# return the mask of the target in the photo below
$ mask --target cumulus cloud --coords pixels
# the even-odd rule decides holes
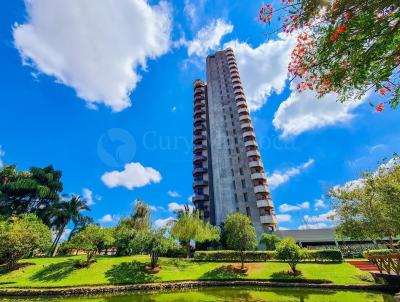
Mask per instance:
[[[116,223],[118,221],[119,217],[115,215],[110,214],[106,214],[98,220],[99,223],[103,225],[107,225]]]
[[[279,206],[279,211],[283,213],[295,211],[299,211],[303,209],[309,209],[310,207],[310,203],[306,201],[302,203],[297,205],[292,205],[285,203]]]
[[[324,223],[318,223],[314,224],[304,224],[299,226],[298,229],[302,230],[311,229],[319,229],[328,228],[328,225]]]
[[[171,217],[167,217],[169,218],[161,219],[157,219],[154,223],[155,227],[158,228],[164,228],[168,226],[171,222],[175,220],[175,218]]]
[[[3,150],[1,144],[0,146],[0,168],[3,168],[4,164],[3,160],[2,159],[5,155],[5,151]]]
[[[97,104],[102,103],[116,111],[120,111],[132,105],[129,96],[136,86],[141,77],[138,73],[139,68],[146,69],[146,62],[150,59],[154,59],[166,53],[170,47],[171,17],[170,7],[165,1],[152,6],[145,0],[129,0],[107,1],[75,0],[64,1],[58,0],[24,0],[27,9],[28,21],[24,24],[16,24],[13,29],[14,43],[20,54],[24,63],[32,66],[40,72],[56,78],[56,81],[74,89],[79,97],[85,100],[90,108],[95,108]]]
[[[167,192],[167,194],[171,197],[176,198],[180,198],[181,196],[178,192],[170,190],[170,191]]]
[[[294,81],[290,86],[291,92],[290,96],[283,102],[280,105],[274,116],[273,123],[275,129],[281,132],[281,137],[285,138],[299,135],[307,131],[318,129],[340,123],[344,123],[352,120],[355,116],[352,111],[362,103],[368,97],[366,96],[360,100],[350,100],[344,104],[337,101],[338,97],[336,93],[331,93],[319,99],[317,97],[314,91],[305,91],[300,93],[295,90],[296,83]]]
[[[277,188],[279,186],[287,182],[293,177],[300,174],[303,171],[307,169],[313,165],[315,161],[314,159],[309,159],[308,161],[299,166],[288,169],[284,171],[274,171],[268,178],[268,182],[271,189]]]
[[[315,201],[314,206],[316,209],[323,208],[325,208],[326,207],[325,202],[321,199],[319,199]]]
[[[276,215],[278,222],[282,223],[285,222],[291,222],[292,218],[293,217],[289,214],[278,214]]]
[[[183,211],[185,206],[184,204],[179,204],[175,202],[173,202],[168,204],[168,210],[171,212],[176,212]],[[190,205],[188,205],[190,210],[193,210],[194,207]]]
[[[95,204],[93,196],[93,192],[89,189],[88,188],[84,188],[82,191],[83,199],[86,200],[88,206],[90,206],[94,204]]]
[[[189,56],[195,55],[201,57],[205,56],[212,50],[219,48],[222,38],[233,31],[233,24],[228,23],[221,19],[217,19],[212,21],[206,26],[199,30],[196,36],[193,40],[187,42],[188,52]]]
[[[280,94],[285,87],[288,76],[288,72],[287,68],[290,58],[290,54],[295,42],[294,38],[280,34],[277,40],[270,40],[254,48],[245,42],[235,41],[231,41],[225,44],[223,48],[231,47],[235,52],[238,67],[246,95],[250,110],[255,111],[261,108],[266,102],[268,97],[274,92]]]
[[[331,220],[335,217],[336,213],[334,210],[332,210],[325,213],[314,216],[306,215],[304,215],[304,220],[308,223],[313,223],[326,222],[333,221]]]
[[[113,188],[118,186],[122,186],[130,190],[148,185],[154,183],[159,183],[162,178],[160,173],[156,170],[150,167],[145,167],[138,163],[129,163],[124,166],[124,171],[118,171],[106,172],[101,178],[104,184],[110,188]]]

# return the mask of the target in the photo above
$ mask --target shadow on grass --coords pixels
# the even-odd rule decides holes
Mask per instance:
[[[200,278],[200,279],[205,280],[220,280],[239,279],[244,277],[247,275],[244,273],[240,273],[235,271],[233,266],[231,265],[223,266],[221,266],[214,269],[203,274]]]
[[[171,258],[165,261],[165,265],[172,266],[177,268],[181,270],[182,270],[188,267],[193,265],[193,263],[189,262],[189,261],[176,258]]]
[[[10,269],[9,267],[8,269],[6,265],[0,265],[0,275],[10,273],[10,272],[24,268],[28,266],[35,265],[35,263],[24,262],[22,263],[16,263],[18,264],[14,267]]]
[[[126,284],[145,283],[149,283],[161,280],[152,274],[146,272],[145,269],[146,264],[136,261],[131,262],[124,262],[117,265],[112,266],[112,268],[105,273],[106,278],[108,279],[111,284]]]
[[[66,260],[68,261],[62,261],[64,262],[50,264],[34,274],[30,279],[32,281],[49,282],[53,282],[61,280],[65,278],[69,275],[75,270],[77,269],[75,265],[76,265],[76,260],[70,259]]]

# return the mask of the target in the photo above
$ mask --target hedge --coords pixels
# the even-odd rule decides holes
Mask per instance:
[[[196,251],[194,254],[194,260],[197,261],[224,262],[240,262],[240,252],[231,250],[218,250],[216,251]],[[273,259],[276,253],[273,251],[245,251],[245,262],[262,262]]]
[[[194,260],[197,261],[224,262],[240,262],[240,254],[238,251],[228,250],[217,250],[215,251],[196,251],[194,254]],[[305,260],[322,261],[326,261],[330,262],[334,261],[339,262],[343,261],[343,256],[340,250],[333,250],[304,250],[305,254]],[[245,262],[264,262],[270,260],[275,260],[276,251],[245,251]]]
[[[366,258],[368,258],[368,256],[379,256],[393,254],[398,253],[400,252],[399,250],[385,249],[380,249],[378,250],[370,250],[363,252],[363,256]]]
[[[337,249],[332,249],[330,250],[306,250],[306,259],[310,260],[319,261],[336,261],[340,262],[343,261],[343,255],[341,251]]]

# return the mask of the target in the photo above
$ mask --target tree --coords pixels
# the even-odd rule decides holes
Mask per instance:
[[[80,215],[79,217],[74,219],[73,222],[73,227],[69,235],[68,240],[72,240],[71,239],[74,235],[82,230],[86,227],[91,224],[94,224],[94,219],[88,216],[84,216]]]
[[[293,33],[297,38],[297,43],[292,53],[288,71],[298,80],[297,91],[314,90],[320,97],[334,91],[339,94],[339,100],[343,102],[362,97],[372,90],[387,97],[389,103],[394,109],[400,101],[400,84],[399,79],[400,51],[398,46],[400,42],[400,2],[391,0],[346,0],[324,1],[300,0],[282,0],[282,5],[278,7],[272,7],[269,3],[261,8],[259,20],[271,25],[284,21],[278,29],[272,29],[271,33],[282,31],[286,33]],[[376,107],[377,111],[383,111],[383,101]]]
[[[36,253],[40,253],[46,251],[51,244],[51,233],[48,227],[38,218],[33,213],[28,215],[22,215],[9,218],[6,220],[0,221],[0,260],[6,264],[7,269],[11,270],[17,267],[17,262],[24,257],[30,256]]]
[[[272,234],[264,233],[263,235],[262,233],[260,240],[260,244],[264,244],[266,246],[266,250],[275,250],[278,243],[279,244],[281,242],[281,238],[279,236]]]
[[[288,263],[294,275],[295,274],[299,272],[296,269],[297,264],[302,260],[304,259],[305,254],[302,248],[298,246],[293,238],[284,238],[278,245],[276,251],[276,259],[284,261]]]
[[[400,159],[396,154],[395,157],[387,163],[382,164],[378,170],[374,173],[368,172],[364,173],[358,181],[349,183],[343,186],[332,188],[329,193],[337,222],[337,226],[336,231],[339,237],[347,237],[356,240],[360,240],[364,239],[373,240],[388,238],[393,248],[393,239],[400,235]]]
[[[142,238],[139,237],[146,233],[146,232],[150,230],[151,222],[150,213],[151,211],[149,206],[142,201],[138,200],[135,203],[135,209],[133,214],[126,218],[121,219],[118,224],[115,231],[115,235],[116,241],[115,245],[117,249],[117,255],[130,255],[140,253],[143,251],[135,242],[141,242]]]
[[[251,250],[255,248],[257,243],[256,238],[256,232],[254,227],[248,217],[240,213],[234,213],[227,216],[224,222],[224,228],[226,235],[226,241],[228,248],[239,251],[240,252],[241,266],[242,271],[244,267],[245,256],[244,251]]]
[[[93,224],[88,226],[73,237],[69,243],[69,247],[74,249],[81,250],[85,252],[87,256],[86,263],[85,261],[84,266],[87,266],[91,264],[95,255],[99,252],[105,248],[111,247],[114,243],[114,239],[113,235],[112,230],[106,228],[102,228],[97,225]]]
[[[190,241],[193,240],[200,243],[211,240],[219,240],[219,232],[216,227],[204,222],[200,217],[199,212],[195,210],[191,212],[188,206],[186,206],[184,211],[179,214],[177,220],[173,222],[171,229],[171,235],[175,238],[181,241],[181,243],[186,247],[187,258],[191,257],[190,256]]]
[[[61,172],[50,166],[43,168],[34,167],[27,171],[22,171],[18,172],[15,165],[9,166],[6,165],[0,172],[0,214],[9,217],[16,215],[33,213],[37,215],[46,225],[51,226],[51,219],[53,212],[54,206],[61,200],[59,195],[63,188],[61,181]]]
[[[54,256],[56,253],[58,244],[68,224],[71,220],[75,222],[79,221],[81,218],[81,211],[86,210],[91,210],[88,206],[86,201],[81,199],[78,195],[73,195],[70,200],[61,202],[56,205],[54,210],[53,219],[52,223],[55,227],[57,231],[53,244],[49,252],[50,255]]]

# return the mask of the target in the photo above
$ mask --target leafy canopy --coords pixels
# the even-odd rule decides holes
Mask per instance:
[[[23,215],[10,218],[6,220],[0,221],[0,262],[5,263],[10,270],[17,265],[17,261],[24,257],[45,252],[50,247],[52,238],[50,230],[38,217],[33,214]]]
[[[279,236],[272,234],[264,233],[263,235],[262,233],[260,240],[260,244],[264,244],[266,246],[266,250],[275,250],[277,246],[281,241],[282,240]]]
[[[276,251],[276,259],[288,262],[289,265],[292,270],[293,273],[296,273],[296,267],[299,262],[304,259],[305,255],[305,253],[303,249],[298,246],[293,238],[284,238],[278,245]]]
[[[370,240],[387,238],[391,239],[400,236],[400,159],[396,154],[395,157],[387,163],[381,165],[377,172],[373,173],[369,172],[364,173],[362,177],[359,181],[347,184],[341,187],[335,187],[330,190],[329,195],[332,200],[332,205],[336,213],[335,217],[338,221],[336,230],[339,237],[347,237],[355,240],[366,239]]]
[[[282,4],[274,8],[269,3],[261,8],[259,17],[260,21],[270,24],[276,24],[271,20],[276,20],[282,25],[270,33],[282,32],[297,36],[297,44],[292,53],[288,71],[296,78],[298,91],[313,90],[320,96],[333,92],[339,93],[339,101],[344,102],[361,97],[371,91],[377,91],[382,95],[387,96],[386,100],[394,109],[400,101],[400,47],[400,2],[391,0],[335,0],[331,1],[299,0],[282,0]],[[376,111],[383,111],[383,101],[376,107]]]

